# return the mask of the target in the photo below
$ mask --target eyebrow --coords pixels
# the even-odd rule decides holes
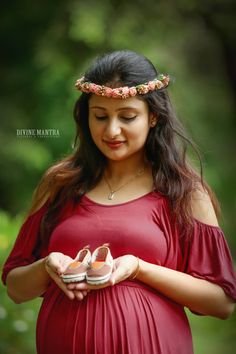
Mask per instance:
[[[129,110],[137,110],[137,108],[130,106],[127,106],[123,107],[116,109],[116,111]],[[97,106],[93,106],[89,108],[94,109],[99,109],[106,110],[106,109],[105,107]]]

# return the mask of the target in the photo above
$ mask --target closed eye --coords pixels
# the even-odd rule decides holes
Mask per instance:
[[[127,122],[133,121],[137,116],[138,115],[131,117],[120,117],[121,119]]]
[[[119,118],[127,122],[130,122],[134,120],[137,116],[136,114],[135,116],[131,117],[123,117],[123,116]],[[95,115],[95,118],[98,120],[103,120],[107,119],[107,116],[99,116]]]
[[[99,120],[104,120],[108,117],[106,116],[96,116],[95,114],[96,119]]]

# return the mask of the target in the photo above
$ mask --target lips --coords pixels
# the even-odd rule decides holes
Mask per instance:
[[[105,141],[104,139],[104,141],[108,147],[113,148],[111,149],[115,149],[120,147],[126,142],[124,141],[117,141],[119,140],[115,141]]]

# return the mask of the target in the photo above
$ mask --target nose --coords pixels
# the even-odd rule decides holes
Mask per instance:
[[[109,120],[108,120],[105,131],[105,134],[107,138],[113,138],[117,136],[121,133],[121,128],[119,122],[115,119],[111,119]]]

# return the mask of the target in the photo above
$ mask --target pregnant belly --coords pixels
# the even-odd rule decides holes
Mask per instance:
[[[62,354],[132,354],[136,353],[143,354],[193,354],[191,334],[186,316],[182,307],[141,283],[137,282],[124,281],[112,287],[90,292],[85,299],[81,301],[76,300],[70,301],[54,284],[46,293],[39,315],[37,325],[37,349],[39,354],[49,354],[53,353]]]

